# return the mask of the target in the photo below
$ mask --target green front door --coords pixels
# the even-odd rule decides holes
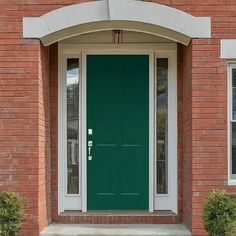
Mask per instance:
[[[88,150],[87,173],[87,178],[88,210],[147,210],[149,205],[148,203],[149,195],[149,148],[149,85],[149,55],[87,55],[87,126],[88,130],[87,141],[92,141],[91,146]]]

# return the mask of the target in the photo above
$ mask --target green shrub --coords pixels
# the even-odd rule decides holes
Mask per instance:
[[[227,233],[231,233],[235,225],[236,219],[236,198],[234,194],[225,192],[225,191],[220,190],[216,190],[211,193],[211,194],[207,196],[207,201],[203,206],[203,215],[202,217],[204,221],[205,230],[209,233],[209,236],[224,236],[229,234]]]
[[[0,236],[15,236],[20,229],[21,227],[21,223],[23,216],[23,206],[20,197],[16,193],[8,192],[0,192]]]

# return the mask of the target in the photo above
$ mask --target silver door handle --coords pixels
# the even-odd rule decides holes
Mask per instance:
[[[88,141],[88,160],[91,161],[92,160],[91,151],[93,144],[93,142],[92,141]]]

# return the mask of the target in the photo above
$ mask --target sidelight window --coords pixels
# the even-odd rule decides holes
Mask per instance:
[[[156,188],[157,194],[168,194],[168,58],[157,58],[156,63],[156,121],[156,177]]]
[[[231,65],[229,71],[230,75],[229,73],[230,80],[229,78],[230,84],[230,91],[229,95],[230,95],[229,99],[230,103],[229,109],[230,125],[229,123],[230,129],[229,131],[230,135],[230,147],[229,154],[230,152],[229,164],[230,174],[229,172],[230,179],[236,180],[236,67],[235,65]]]
[[[79,194],[79,58],[71,58],[67,60],[67,194]]]

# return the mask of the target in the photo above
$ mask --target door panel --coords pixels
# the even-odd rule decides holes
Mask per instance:
[[[148,135],[149,123],[148,125],[149,115],[148,89],[149,79],[149,55],[89,55],[87,59],[87,119],[88,129],[93,129],[93,135],[88,135],[87,140],[93,142],[93,146],[91,150],[92,161],[88,161],[87,169],[88,195],[88,210],[129,210],[148,209],[148,198],[149,194],[148,181],[148,158],[149,154],[148,149],[149,144]]]

